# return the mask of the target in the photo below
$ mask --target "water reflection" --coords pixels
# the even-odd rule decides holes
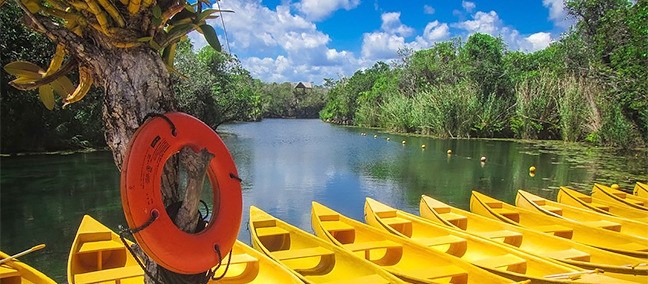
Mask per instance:
[[[412,213],[418,213],[418,202],[422,193],[467,210],[471,191],[477,190],[511,203],[518,188],[544,197],[554,198],[559,185],[568,185],[587,193],[594,182],[610,183],[615,182],[628,190],[636,180],[647,181],[648,155],[646,151],[622,155],[610,151],[578,147],[557,142],[522,143],[509,141],[475,140],[438,140],[421,137],[406,137],[386,134],[372,130],[329,125],[316,120],[264,120],[263,122],[226,125],[219,131],[233,156],[242,179],[244,210],[239,238],[249,243],[247,227],[249,205],[255,205],[276,216],[309,232],[311,201],[316,201],[357,220],[363,220],[363,201],[367,196]],[[47,249],[27,256],[23,260],[42,270],[59,282],[65,281],[65,268],[68,251],[83,214],[89,214],[116,231],[118,224],[125,224],[119,193],[119,175],[109,152],[66,155],[48,155],[4,158],[0,159],[0,249],[10,253],[18,252],[39,243],[47,243]],[[535,177],[529,175],[530,166],[536,166]],[[486,164],[479,163],[482,156],[488,157]]]

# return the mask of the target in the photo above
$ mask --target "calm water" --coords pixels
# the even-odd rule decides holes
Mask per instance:
[[[244,210],[239,239],[249,243],[247,225],[249,205],[255,205],[288,222],[310,231],[310,201],[317,201],[353,218],[362,220],[364,198],[368,196],[416,214],[421,193],[467,210],[471,190],[475,189],[511,203],[517,189],[521,188],[552,199],[559,185],[569,185],[584,192],[589,191],[594,182],[609,183],[616,182],[628,190],[636,180],[648,180],[648,155],[645,151],[621,155],[605,150],[588,149],[547,142],[525,143],[506,141],[474,140],[440,140],[384,134],[373,130],[335,126],[315,120],[265,120],[259,123],[233,124],[222,127],[223,138],[233,155],[243,181]],[[45,155],[1,158],[0,163],[0,250],[14,254],[39,243],[47,243],[47,248],[22,259],[43,271],[59,282],[65,281],[67,255],[82,216],[87,213],[114,229],[125,222],[119,196],[119,175],[108,152],[64,155]],[[527,171],[531,165],[537,167],[537,176],[531,177]],[[488,163],[480,163],[480,156],[487,156]],[[455,153],[451,156],[445,154],[449,148]]]

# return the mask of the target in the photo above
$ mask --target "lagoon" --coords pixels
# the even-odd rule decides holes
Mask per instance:
[[[559,186],[566,185],[588,194],[594,182],[607,184],[618,183],[625,189],[631,189],[635,181],[648,181],[648,153],[644,151],[622,153],[560,142],[467,139],[445,140],[383,133],[379,130],[332,125],[316,120],[300,120],[267,119],[260,122],[223,125],[219,131],[235,160],[242,182],[244,209],[239,239],[249,244],[247,226],[249,205],[255,205],[275,216],[310,232],[310,201],[316,201],[357,220],[363,220],[363,202],[367,196],[412,213],[418,213],[418,202],[422,193],[463,209],[468,209],[470,190],[476,190],[512,203],[517,189],[523,189],[544,197],[555,198]],[[48,245],[44,250],[30,254],[21,259],[44,272],[58,282],[66,281],[66,265],[69,249],[83,214],[88,214],[115,230],[125,223],[119,193],[119,174],[108,151],[62,155],[35,155],[0,158],[0,249],[10,254],[16,253],[40,243]],[[531,166],[537,167],[535,177],[528,174]],[[482,156],[487,158],[486,164],[479,161]]]

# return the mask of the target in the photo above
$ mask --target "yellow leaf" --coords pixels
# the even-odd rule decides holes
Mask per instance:
[[[40,79],[45,71],[35,64],[30,62],[24,61],[16,61],[5,65],[4,67],[5,71],[12,75],[19,77],[25,77],[35,79]]]
[[[74,85],[73,84],[69,78],[65,76],[61,76],[51,83],[51,87],[53,88],[54,92],[60,96],[65,99],[68,95],[73,93],[75,89]]]
[[[39,88],[39,95],[40,99],[44,105],[48,110],[52,110],[54,107],[55,102],[54,97],[53,88],[48,84],[40,87]]]
[[[33,78],[32,78],[20,76],[21,77],[18,77],[14,80],[11,81],[11,83],[16,84],[28,84],[33,83],[37,80],[39,79]]]

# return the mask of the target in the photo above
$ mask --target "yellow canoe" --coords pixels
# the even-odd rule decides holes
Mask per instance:
[[[56,282],[38,270],[17,259],[12,259],[0,264],[0,283],[15,284],[55,284]],[[11,256],[1,251],[0,252],[0,259],[5,259]]]
[[[555,218],[539,213],[513,206],[473,190],[470,201],[470,207],[473,212],[484,216],[500,220],[514,225],[518,225],[542,232],[569,239],[592,246],[635,257],[648,258],[648,240],[618,233],[613,231],[590,227],[579,223],[564,219]]]
[[[73,284],[106,282],[126,284],[144,284],[143,271],[134,258],[122,243],[118,235],[90,216],[86,215],[83,219],[74,242],[68,261],[68,283]],[[232,254],[225,276],[218,281],[209,281],[209,283],[303,283],[300,279],[271,259],[237,240],[232,249]],[[229,255],[224,257],[224,262],[214,275],[218,276],[225,272],[226,265]],[[127,240],[128,245],[134,244]]]
[[[557,197],[557,201],[560,203],[594,211],[599,213],[612,215],[627,218],[644,223],[648,223],[648,211],[638,209],[617,203],[595,198],[566,187],[560,187]]]
[[[306,283],[322,283],[326,282],[345,283],[405,283],[396,277],[390,274],[371,262],[361,260],[346,251],[280,220],[254,206],[250,206],[250,233],[253,247],[275,260],[292,271]]]
[[[590,210],[586,210],[555,202],[519,189],[516,198],[516,206],[522,208],[528,209],[546,214],[553,217],[568,219],[588,226],[610,230],[637,237],[643,238],[648,241],[648,224],[643,223],[623,218],[597,213]]]
[[[530,279],[532,283],[538,282],[547,283],[587,283],[618,282],[620,280],[601,274],[603,271],[584,270],[561,262],[527,253],[511,246],[507,245],[469,234],[459,230],[436,224],[422,218],[391,207],[367,197],[365,204],[365,220],[370,225],[396,235],[410,239],[421,245],[441,251],[465,260],[476,266],[507,278],[520,281],[521,280]]]
[[[232,256],[225,277],[218,281],[210,281],[209,283],[277,283],[303,283],[302,280],[289,270],[272,259],[242,242],[237,240],[232,249]],[[223,264],[214,274],[218,276],[225,272],[226,263],[228,256],[223,259]]]
[[[633,192],[634,195],[639,197],[648,198],[648,184],[645,184],[640,182],[636,182]]]
[[[453,207],[423,194],[420,203],[420,215],[424,218],[433,222],[462,230],[468,233],[502,243],[508,244],[527,252],[554,259],[589,270],[598,268],[604,270],[605,274],[617,278],[643,283],[648,283],[648,267],[646,259],[641,259],[627,256],[592,247],[566,239],[549,235],[522,227],[502,222]]]
[[[313,201],[311,215],[312,227],[316,235],[352,253],[359,259],[365,259],[369,260],[395,275],[409,282],[418,283],[511,283],[511,280],[495,275],[471,265],[463,260],[417,244],[407,239],[390,234],[344,216],[318,203]]]
[[[643,198],[626,193],[622,191],[613,189],[604,185],[599,184],[595,184],[592,190],[592,197],[600,199],[630,207],[641,210],[648,211],[648,199]]]
[[[135,259],[126,248],[120,239],[118,235],[102,224],[88,215],[84,215],[70,250],[67,269],[68,283],[73,284],[96,283],[112,281],[123,284],[140,284],[144,281],[142,268],[138,265]],[[132,241],[127,244],[131,245]]]

